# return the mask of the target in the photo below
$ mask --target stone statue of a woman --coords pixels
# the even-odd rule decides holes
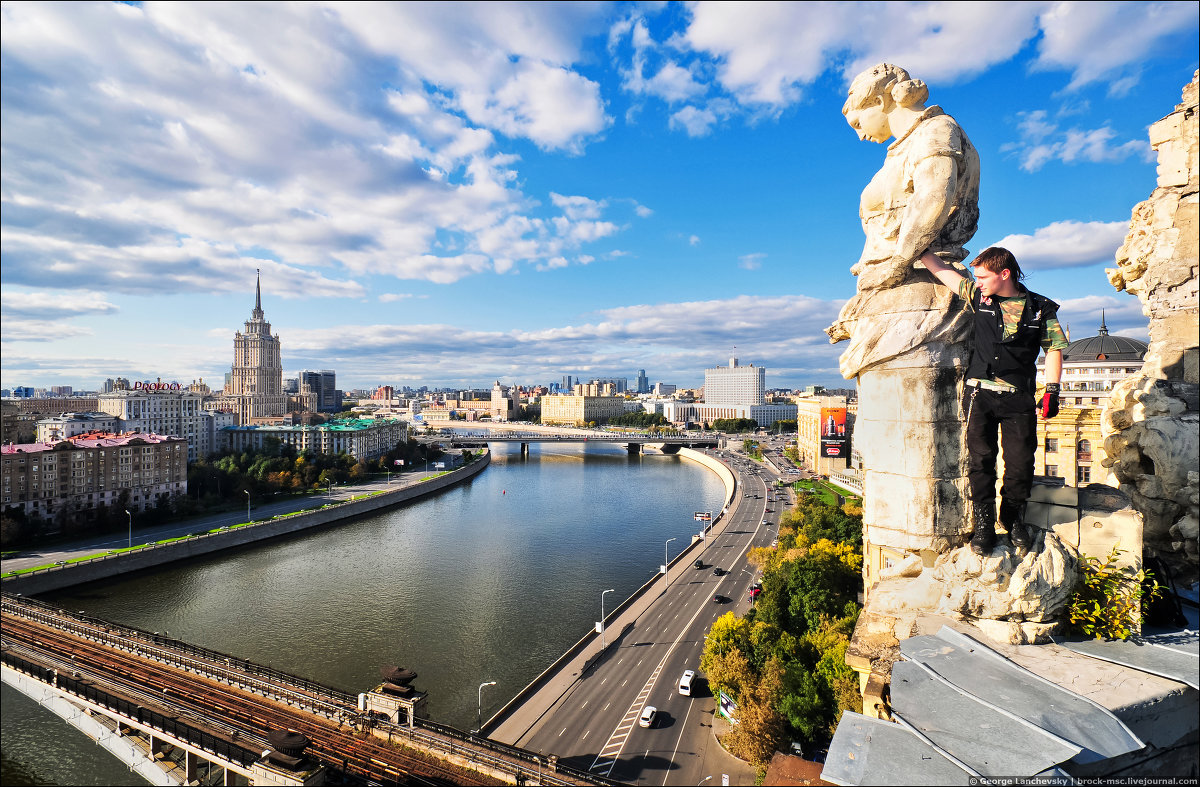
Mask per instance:
[[[854,378],[864,369],[930,342],[960,341],[966,325],[958,308],[938,319],[928,312],[925,292],[893,289],[909,283],[933,283],[932,277],[912,266],[927,247],[949,262],[958,264],[968,255],[963,246],[975,234],[978,216],[979,157],[958,123],[936,106],[925,107],[929,89],[898,66],[882,63],[855,77],[842,112],[862,139],[882,143],[894,136],[883,165],[861,194],[860,216],[866,239],[861,257],[851,270],[858,278],[856,296],[846,304],[835,323],[827,330],[832,341],[852,340],[842,357],[841,370],[845,377]],[[908,314],[903,325],[894,321],[899,313]]]

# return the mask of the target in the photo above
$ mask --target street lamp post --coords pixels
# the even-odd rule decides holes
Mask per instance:
[[[482,725],[481,714],[481,698],[482,688],[486,686],[496,686],[496,681],[481,683],[477,693],[477,727],[476,732],[481,732]]]
[[[668,583],[668,570],[669,566],[668,553],[668,546],[670,542],[676,540],[676,538],[666,539],[664,546],[664,562],[662,567],[662,571],[664,575],[664,588],[663,593],[665,596],[665,590]]]
[[[615,589],[609,589],[602,592],[601,603],[601,609],[600,626],[602,638],[602,647],[606,647],[605,632],[606,627],[605,624],[605,616],[604,595],[610,592],[615,592]]]
[[[128,538],[128,547],[132,548],[132,515],[130,511],[126,508],[125,512],[128,518],[129,533]]]
[[[251,495],[249,490],[243,490],[247,498],[247,522],[251,522]]]

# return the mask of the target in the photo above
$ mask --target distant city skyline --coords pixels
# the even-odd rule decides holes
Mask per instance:
[[[1103,308],[1112,334],[1147,338],[1138,299],[1112,290],[1104,273],[1127,230],[1131,211],[1156,185],[1146,127],[1171,111],[1200,61],[1200,3],[937,3],[697,4],[519,3],[236,4],[8,3],[3,6],[3,149],[0,290],[0,387],[94,387],[108,377],[221,384],[231,368],[230,341],[254,304],[255,270],[262,269],[262,304],[280,338],[284,370],[333,369],[341,389],[549,384],[565,376],[646,378],[689,389],[736,348],[739,356],[767,368],[766,388],[846,387],[823,331],[855,288],[849,269],[861,251],[858,196],[884,159],[885,146],[859,141],[840,113],[850,77],[879,61],[895,62],[929,84],[930,100],[958,119],[982,157],[981,219],[971,252],[996,244],[1011,247],[1027,271],[1031,287],[1057,300],[1075,339],[1096,332]]]

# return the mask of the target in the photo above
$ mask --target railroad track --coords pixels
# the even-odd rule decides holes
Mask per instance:
[[[33,609],[36,614],[20,615],[6,602],[2,610],[2,645],[7,649],[19,649],[26,658],[62,671],[70,669],[71,678],[91,680],[120,695],[155,706],[183,718],[201,720],[210,729],[247,748],[261,745],[272,730],[296,729],[311,740],[307,755],[352,777],[382,784],[479,784],[498,783],[478,774],[367,737],[352,723],[358,709],[305,693],[273,686],[270,694],[263,694],[260,680],[214,664],[197,664],[198,659],[178,658],[179,654],[154,652],[156,645],[128,641],[125,636],[72,620],[54,619],[54,614]]]
[[[247,689],[254,693],[298,706],[334,719],[357,713],[355,695],[272,670],[274,675],[295,678],[286,685],[258,674],[261,668],[249,662],[216,652],[190,646],[147,632],[66,613],[34,600],[14,597],[6,594],[0,604],[0,612],[28,620],[40,622],[49,627],[74,634],[81,638],[103,643],[139,656]]]

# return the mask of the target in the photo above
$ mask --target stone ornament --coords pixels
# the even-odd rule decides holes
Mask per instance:
[[[1197,467],[1200,460],[1200,313],[1197,300],[1200,232],[1197,211],[1200,186],[1200,74],[1184,87],[1181,101],[1173,112],[1150,127],[1150,141],[1158,156],[1158,183],[1150,198],[1133,208],[1129,232],[1116,257],[1116,267],[1106,270],[1113,287],[1137,295],[1149,320],[1150,345],[1140,373],[1115,385],[1102,416],[1106,458],[1102,460],[1145,518],[1145,547],[1168,563],[1178,584],[1187,585],[1200,580],[1200,552],[1196,539],[1200,514]]]

